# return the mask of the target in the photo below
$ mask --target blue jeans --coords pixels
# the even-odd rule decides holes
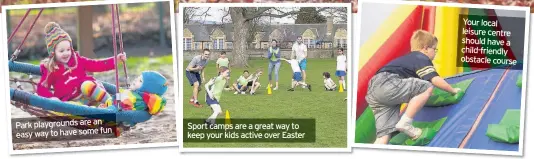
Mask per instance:
[[[269,81],[273,80],[272,79],[272,72],[274,71],[275,81],[277,82],[278,80],[278,76],[279,78],[278,73],[280,68],[281,62],[269,62],[268,71]],[[274,70],[272,69],[274,68]]]

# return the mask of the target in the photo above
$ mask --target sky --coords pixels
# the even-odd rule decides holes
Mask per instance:
[[[202,20],[209,21],[213,21],[219,23],[220,23],[223,16],[225,16],[225,13],[227,13],[223,10],[228,10],[228,7],[211,7],[208,12],[209,16],[204,17],[200,18],[201,17],[196,17],[193,19],[191,20],[200,21],[204,21]],[[293,21],[295,21],[292,17],[288,16],[289,17],[279,18],[271,18],[271,23],[275,24],[278,23],[282,24],[286,23],[287,24],[292,24],[296,23]],[[299,9],[297,8],[283,8],[283,11],[289,11]],[[202,8],[196,13],[199,14],[206,11],[208,9],[206,8]],[[324,15],[327,15],[323,13],[321,13]]]

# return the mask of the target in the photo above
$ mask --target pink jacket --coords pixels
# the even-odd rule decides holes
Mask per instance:
[[[56,97],[63,101],[67,101],[72,99],[82,94],[80,89],[81,85],[84,81],[96,81],[93,77],[88,75],[87,72],[102,72],[111,70],[115,69],[115,63],[113,57],[100,60],[96,60],[87,58],[79,55],[76,51],[69,61],[68,66],[72,67],[76,65],[76,59],[77,61],[77,67],[74,68],[68,73],[64,65],[58,65],[55,71],[50,74],[49,73],[44,64],[40,64],[41,75],[42,73],[41,79],[37,87],[37,95],[48,98],[52,97]],[[50,91],[51,86],[54,88],[54,92]]]

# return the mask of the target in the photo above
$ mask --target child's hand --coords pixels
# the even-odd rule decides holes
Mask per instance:
[[[117,55],[117,56],[121,61],[125,62],[127,60],[126,53],[124,52]]]
[[[462,90],[459,88],[454,88],[454,90],[453,94],[456,94],[460,92]]]

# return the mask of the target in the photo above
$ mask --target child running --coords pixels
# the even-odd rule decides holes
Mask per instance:
[[[109,71],[115,69],[115,61],[113,57],[100,60],[91,59],[81,56],[78,52],[73,50],[72,40],[67,32],[61,29],[60,25],[54,22],[49,22],[45,27],[45,39],[49,56],[41,62],[40,69],[42,76],[37,86],[36,92],[40,96],[62,101],[79,101],[85,105],[92,105],[96,102],[102,104],[111,105],[112,101],[111,96],[108,94],[100,83],[96,82],[96,79],[91,76],[87,75],[87,72],[100,72]],[[120,53],[117,58],[124,62],[127,59],[125,53]]]
[[[333,91],[335,90],[337,86],[333,80],[332,81],[331,76],[329,72],[324,72],[323,74],[324,82],[325,90],[328,91]]]
[[[222,113],[222,110],[220,105],[219,102],[221,99],[222,93],[229,77],[228,75],[229,71],[227,67],[223,66],[219,68],[219,76],[213,78],[206,83],[205,86],[207,94],[206,95],[206,104],[210,106],[211,107],[213,112],[211,116],[209,116],[205,123],[211,126],[211,125],[215,124],[215,120],[220,113]]]
[[[290,64],[293,71],[293,75],[291,88],[287,91],[294,91],[296,86],[302,85],[304,87],[309,89],[310,92],[311,90],[311,85],[307,84],[306,83],[301,80],[303,80],[302,78],[301,69],[300,69],[298,61],[294,59],[289,60],[285,59],[282,59]]]
[[[343,48],[339,48],[337,51],[338,53],[337,60],[337,64],[336,75],[339,79],[339,83],[342,89],[346,90],[345,79],[346,74],[347,70],[347,59],[345,55],[344,54],[344,50]]]

